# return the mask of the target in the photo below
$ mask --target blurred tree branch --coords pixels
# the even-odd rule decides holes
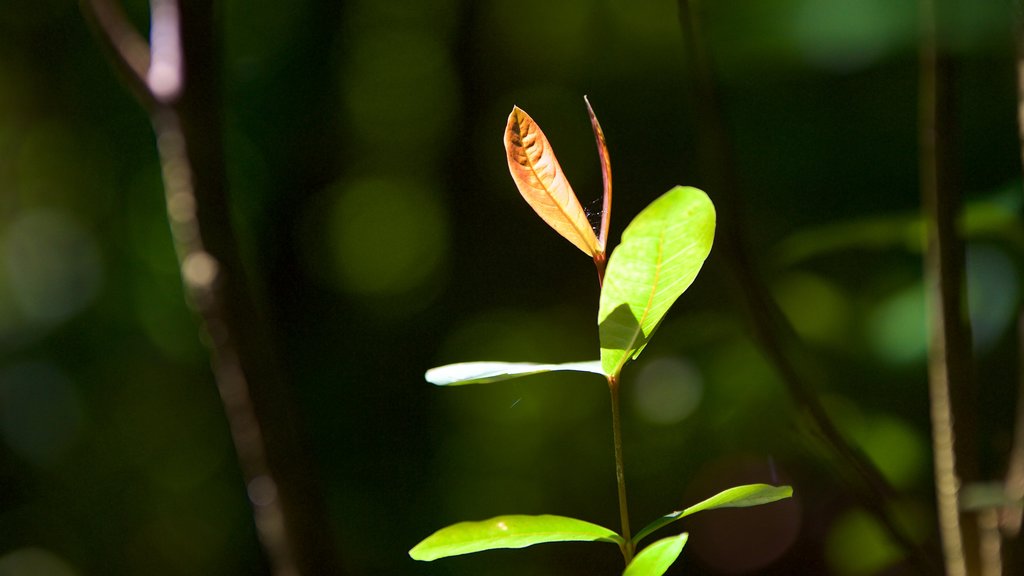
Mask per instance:
[[[1004,486],[1007,498],[1020,503],[1024,498],[1024,311],[1018,311],[1017,342],[1018,347],[1017,388],[1017,404],[1014,425],[1014,435],[1008,460]],[[1006,506],[1000,512],[1000,526],[1003,536],[1006,540],[1004,564],[1007,573],[1019,573],[1024,570],[1024,535],[1021,531],[1022,517],[1024,510],[1021,506]],[[1024,3],[1019,0],[1014,3],[1014,29],[1016,45],[1017,113],[1018,132],[1022,156],[1020,168],[1024,169]]]
[[[169,218],[187,298],[200,319],[211,356],[212,367],[252,507],[258,534],[275,576],[339,574],[329,524],[316,479],[299,434],[299,429],[263,320],[246,280],[237,240],[231,220],[223,142],[220,84],[220,48],[215,22],[215,4],[204,0],[150,0],[151,23],[149,44],[131,25],[119,4],[110,0],[80,0],[81,8],[118,71],[151,118],[157,140]]]
[[[689,73],[688,84],[692,92],[691,98],[698,127],[700,165],[710,192],[718,201],[720,238],[717,245],[735,279],[735,283],[748,314],[756,343],[777,371],[794,403],[805,413],[826,444],[855,479],[844,478],[861,504],[879,520],[893,539],[908,555],[920,574],[937,574],[938,570],[928,553],[905,533],[889,510],[889,506],[895,499],[895,492],[873,463],[859,450],[847,441],[830,418],[812,387],[798,369],[794,357],[806,353],[794,331],[757,271],[748,248],[743,228],[743,204],[736,176],[734,153],[730,141],[707,42],[704,37],[697,0],[678,0],[678,11],[685,47],[685,60]]]
[[[920,184],[927,234],[925,277],[929,311],[929,388],[939,525],[947,575],[982,574],[980,530],[976,513],[961,510],[959,492],[965,483],[977,481],[979,476],[974,432],[976,408],[969,318],[964,307],[966,292],[964,246],[956,228],[960,199],[955,149],[954,63],[942,44],[943,2],[935,0],[920,0],[921,32],[919,107]]]

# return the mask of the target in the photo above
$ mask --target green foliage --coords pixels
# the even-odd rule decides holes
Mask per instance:
[[[542,543],[572,541],[592,541],[622,544],[623,538],[613,531],[595,524],[576,519],[553,515],[507,515],[476,522],[462,522],[441,529],[419,543],[409,553],[413,559],[424,561],[487,550],[506,548],[521,548]]]
[[[599,361],[589,361],[556,364],[521,363],[501,362],[468,362],[452,364],[431,369],[426,372],[425,377],[428,382],[442,386],[490,383],[524,376],[556,371],[573,371],[603,374]]]
[[[662,576],[679,556],[688,539],[688,533],[683,533],[676,536],[664,538],[647,547],[631,561],[622,576]]]
[[[594,259],[602,285],[598,317],[601,361],[554,364],[495,362],[465,362],[428,369],[425,380],[440,386],[490,383],[552,371],[578,371],[605,375],[612,394],[612,411],[620,511],[623,523],[622,534],[629,534],[621,451],[621,435],[618,401],[619,374],[626,362],[640,354],[674,302],[693,282],[712,248],[715,226],[715,208],[706,194],[697,188],[676,186],[644,209],[625,229],[622,242],[607,260],[604,243],[611,204],[610,165],[602,131],[588,103],[605,177],[601,240],[591,232],[577,199],[562,172],[547,139],[534,121],[519,108],[514,109],[505,133],[510,172],[524,198],[549,225]],[[618,543],[626,564],[625,576],[661,576],[678,557],[689,536],[685,533],[660,540],[633,557],[635,546],[645,536],[692,513],[716,508],[756,506],[792,496],[792,488],[758,484],[732,488],[686,509],[659,518],[630,539],[605,528],[580,520],[559,516],[502,516],[479,522],[461,522],[439,530],[408,551],[412,558],[423,561],[499,548],[517,548],[556,541],[597,541]]]
[[[601,293],[598,319],[600,334],[602,368],[608,376],[617,376],[625,363],[639,355],[673,303],[692,283],[710,252],[715,231],[715,211],[712,203],[705,193],[695,188],[677,186],[656,200],[638,215],[624,231],[622,242],[611,255]]]
[[[788,486],[779,487],[762,484],[753,484],[735,487],[725,490],[714,496],[683,510],[670,513],[654,521],[639,531],[633,539],[634,543],[638,543],[648,535],[661,528],[685,517],[702,511],[720,508],[737,508],[757,506],[792,497],[792,488]]]

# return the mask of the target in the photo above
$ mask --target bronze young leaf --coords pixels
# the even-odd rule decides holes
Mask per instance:
[[[509,117],[504,139],[510,172],[521,194],[527,202],[543,220],[565,238],[591,257],[602,251],[590,222],[568,182],[547,139],[537,124],[521,108],[515,107]]]

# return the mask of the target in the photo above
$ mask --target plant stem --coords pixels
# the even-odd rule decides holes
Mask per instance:
[[[617,376],[609,376],[608,380],[611,399],[614,449],[616,468],[616,475],[620,516],[621,520],[621,534],[625,541],[622,551],[627,566],[631,561],[634,553],[634,544],[631,539],[624,471],[619,394],[619,384]]]
[[[607,253],[603,251],[594,255],[593,259],[598,276],[599,282],[599,286],[603,286],[603,280],[607,263]]]

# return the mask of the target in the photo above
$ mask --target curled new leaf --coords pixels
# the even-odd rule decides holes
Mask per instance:
[[[597,238],[586,215],[568,182],[547,139],[537,124],[521,108],[515,107],[509,117],[504,140],[511,175],[524,199],[544,221],[590,257],[601,252]]]

